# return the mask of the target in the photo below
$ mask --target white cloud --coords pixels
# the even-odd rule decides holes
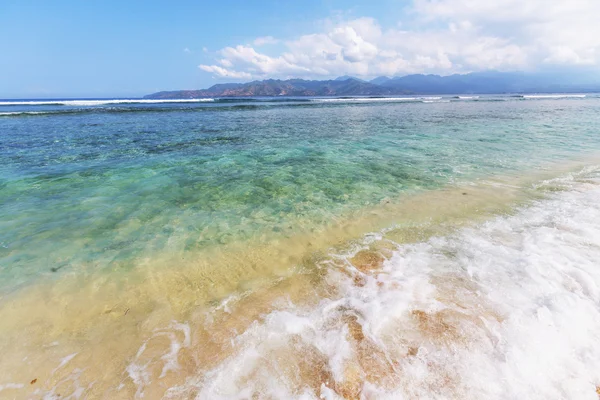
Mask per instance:
[[[548,65],[600,65],[600,24],[596,21],[600,12],[600,0],[488,0],[414,0],[408,12],[412,19],[409,24],[401,21],[393,27],[385,29],[373,18],[361,18],[343,22],[324,24],[328,27],[320,32],[300,36],[283,42],[285,50],[278,54],[265,54],[250,46],[239,45],[222,49],[217,53],[221,56],[215,65],[201,65],[200,68],[219,77],[236,78],[293,77],[327,77],[348,74],[360,76],[396,75],[418,72],[446,74],[490,69],[505,70],[526,70]],[[252,42],[255,47],[278,42],[274,37],[261,37]]]
[[[265,45],[276,44],[280,41],[271,36],[265,36],[263,37],[259,37],[254,40],[253,43],[256,46],[261,46]]]
[[[259,53],[251,47],[247,46],[239,45],[235,47],[226,47],[219,52],[223,57],[219,62],[220,65],[200,65],[199,68],[205,71],[214,73],[217,77],[244,78],[249,78],[255,76],[275,76],[283,74],[293,75],[296,74],[302,75],[310,72],[310,70],[289,61],[285,55],[278,57],[272,57]]]
[[[240,71],[227,70],[227,69],[214,65],[213,66],[201,65],[199,68],[207,72],[213,73],[215,75],[219,77],[224,77],[238,79],[248,79],[252,77],[252,75],[248,73]]]
[[[191,50],[189,48],[185,47],[183,50],[184,53],[189,53],[187,54],[191,53]]]
[[[526,0],[479,1],[469,0],[415,0],[415,9],[422,16],[431,20],[458,21],[471,21],[482,33],[510,40],[511,44],[518,46],[531,54],[531,61],[534,65],[540,63],[577,64],[600,64],[600,25],[597,20],[600,13],[600,0]]]

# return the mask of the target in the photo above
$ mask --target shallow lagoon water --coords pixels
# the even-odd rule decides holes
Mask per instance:
[[[144,398],[356,397],[503,397],[502,389],[483,393],[465,371],[451,377],[443,358],[476,355],[494,380],[521,374],[504,361],[488,357],[489,334],[479,330],[479,322],[464,329],[465,320],[493,318],[497,335],[509,346],[521,346],[510,326],[512,304],[539,304],[506,281],[503,292],[523,297],[521,303],[501,302],[490,289],[477,295],[486,297],[481,303],[472,299],[479,283],[472,271],[499,278],[516,271],[488,269],[489,265],[510,265],[502,254],[516,252],[514,264],[554,270],[551,262],[519,264],[532,252],[510,247],[544,229],[546,221],[530,227],[525,216],[539,209],[582,230],[566,245],[560,225],[552,238],[559,254],[579,254],[577,278],[562,294],[572,302],[583,301],[588,335],[575,344],[556,333],[570,351],[590,351],[590,341],[597,338],[594,260],[596,225],[560,208],[579,203],[593,216],[597,159],[600,98],[521,98],[496,96],[468,101],[451,99],[302,101],[235,101],[165,104],[120,103],[87,105],[57,104],[2,105],[0,112],[0,218],[1,334],[4,338],[1,390],[12,397],[61,396]],[[554,381],[568,378],[560,370],[542,382],[519,386],[522,395],[544,393],[546,399],[593,391],[598,379],[588,370],[587,382],[559,388]],[[491,240],[485,224],[510,225],[512,229],[499,232],[501,252],[490,258],[465,255],[468,240]],[[417,356],[422,380],[406,381],[398,368]],[[408,291],[383,289],[413,278],[419,284]],[[366,310],[354,302],[372,298]],[[443,339],[443,346],[430,337],[431,330]],[[402,258],[415,250],[418,260]],[[449,260],[438,265],[438,252]],[[462,315],[455,315],[458,295]],[[375,355],[364,361],[366,348]],[[374,318],[384,325],[373,329]]]
[[[597,146],[596,124],[598,98],[537,101],[363,104],[320,104],[270,103],[231,110],[232,102],[220,107],[208,103],[82,107],[75,107],[75,113],[0,118],[2,129],[1,253],[3,287],[14,287],[54,271],[63,273],[81,268],[126,268],[157,251],[187,252],[260,237],[287,236],[329,224],[348,213],[412,192],[519,170],[531,170],[549,161],[567,159]],[[74,107],[55,106],[53,111],[64,112]],[[20,108],[39,112],[39,105]]]

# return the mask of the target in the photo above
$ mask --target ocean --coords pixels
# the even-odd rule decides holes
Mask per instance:
[[[597,399],[600,387],[600,94],[578,95],[503,95],[366,98],[272,98],[173,100],[106,99],[0,100],[0,398],[211,399]]]

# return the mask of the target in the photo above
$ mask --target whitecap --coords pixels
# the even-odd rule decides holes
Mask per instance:
[[[23,111],[21,112],[0,112],[0,117],[4,116],[5,117],[15,116],[26,115],[39,115],[48,114],[52,112],[41,112],[27,111]]]
[[[199,98],[195,99],[113,99],[91,100],[47,100],[25,101],[0,101],[0,106],[29,106],[52,105],[75,106],[92,106],[118,104],[152,104],[175,103],[187,103],[210,102],[215,100],[211,98]]]
[[[551,99],[570,98],[584,98],[587,96],[584,94],[548,94],[546,95],[523,95],[522,98],[527,99]]]
[[[309,100],[313,102],[326,103],[359,103],[382,102],[443,102],[442,97],[437,96],[433,97],[363,97],[341,98],[315,98]]]

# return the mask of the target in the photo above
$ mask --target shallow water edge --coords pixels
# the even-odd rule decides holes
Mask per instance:
[[[537,283],[569,304],[580,304],[588,336],[580,336],[583,348],[597,335],[595,262],[596,230],[593,199],[598,190],[597,172],[589,159],[517,176],[498,177],[392,199],[336,222],[335,226],[256,246],[251,243],[232,244],[212,253],[198,254],[185,261],[172,254],[149,260],[128,273],[79,273],[24,288],[1,298],[0,312],[3,361],[0,370],[2,392],[17,397],[69,395],[106,398],[198,398],[296,397],[423,396],[427,393],[475,398],[474,390],[495,390],[464,381],[471,375],[449,370],[449,358],[461,364],[474,353],[492,380],[487,350],[520,345],[513,337],[515,307],[539,301],[526,297]],[[560,287],[544,274],[560,273],[566,267],[571,280]],[[519,383],[521,394],[531,394],[538,384]],[[559,393],[578,393],[582,386],[576,382]],[[549,271],[538,265],[544,252],[554,253],[551,258],[542,258]],[[503,304],[499,299],[508,289],[513,297]],[[269,376],[277,376],[281,386],[268,384]],[[519,292],[519,279],[530,288]],[[502,374],[515,373],[509,365]],[[546,391],[547,398],[558,392]],[[526,270],[512,268],[521,264]]]

